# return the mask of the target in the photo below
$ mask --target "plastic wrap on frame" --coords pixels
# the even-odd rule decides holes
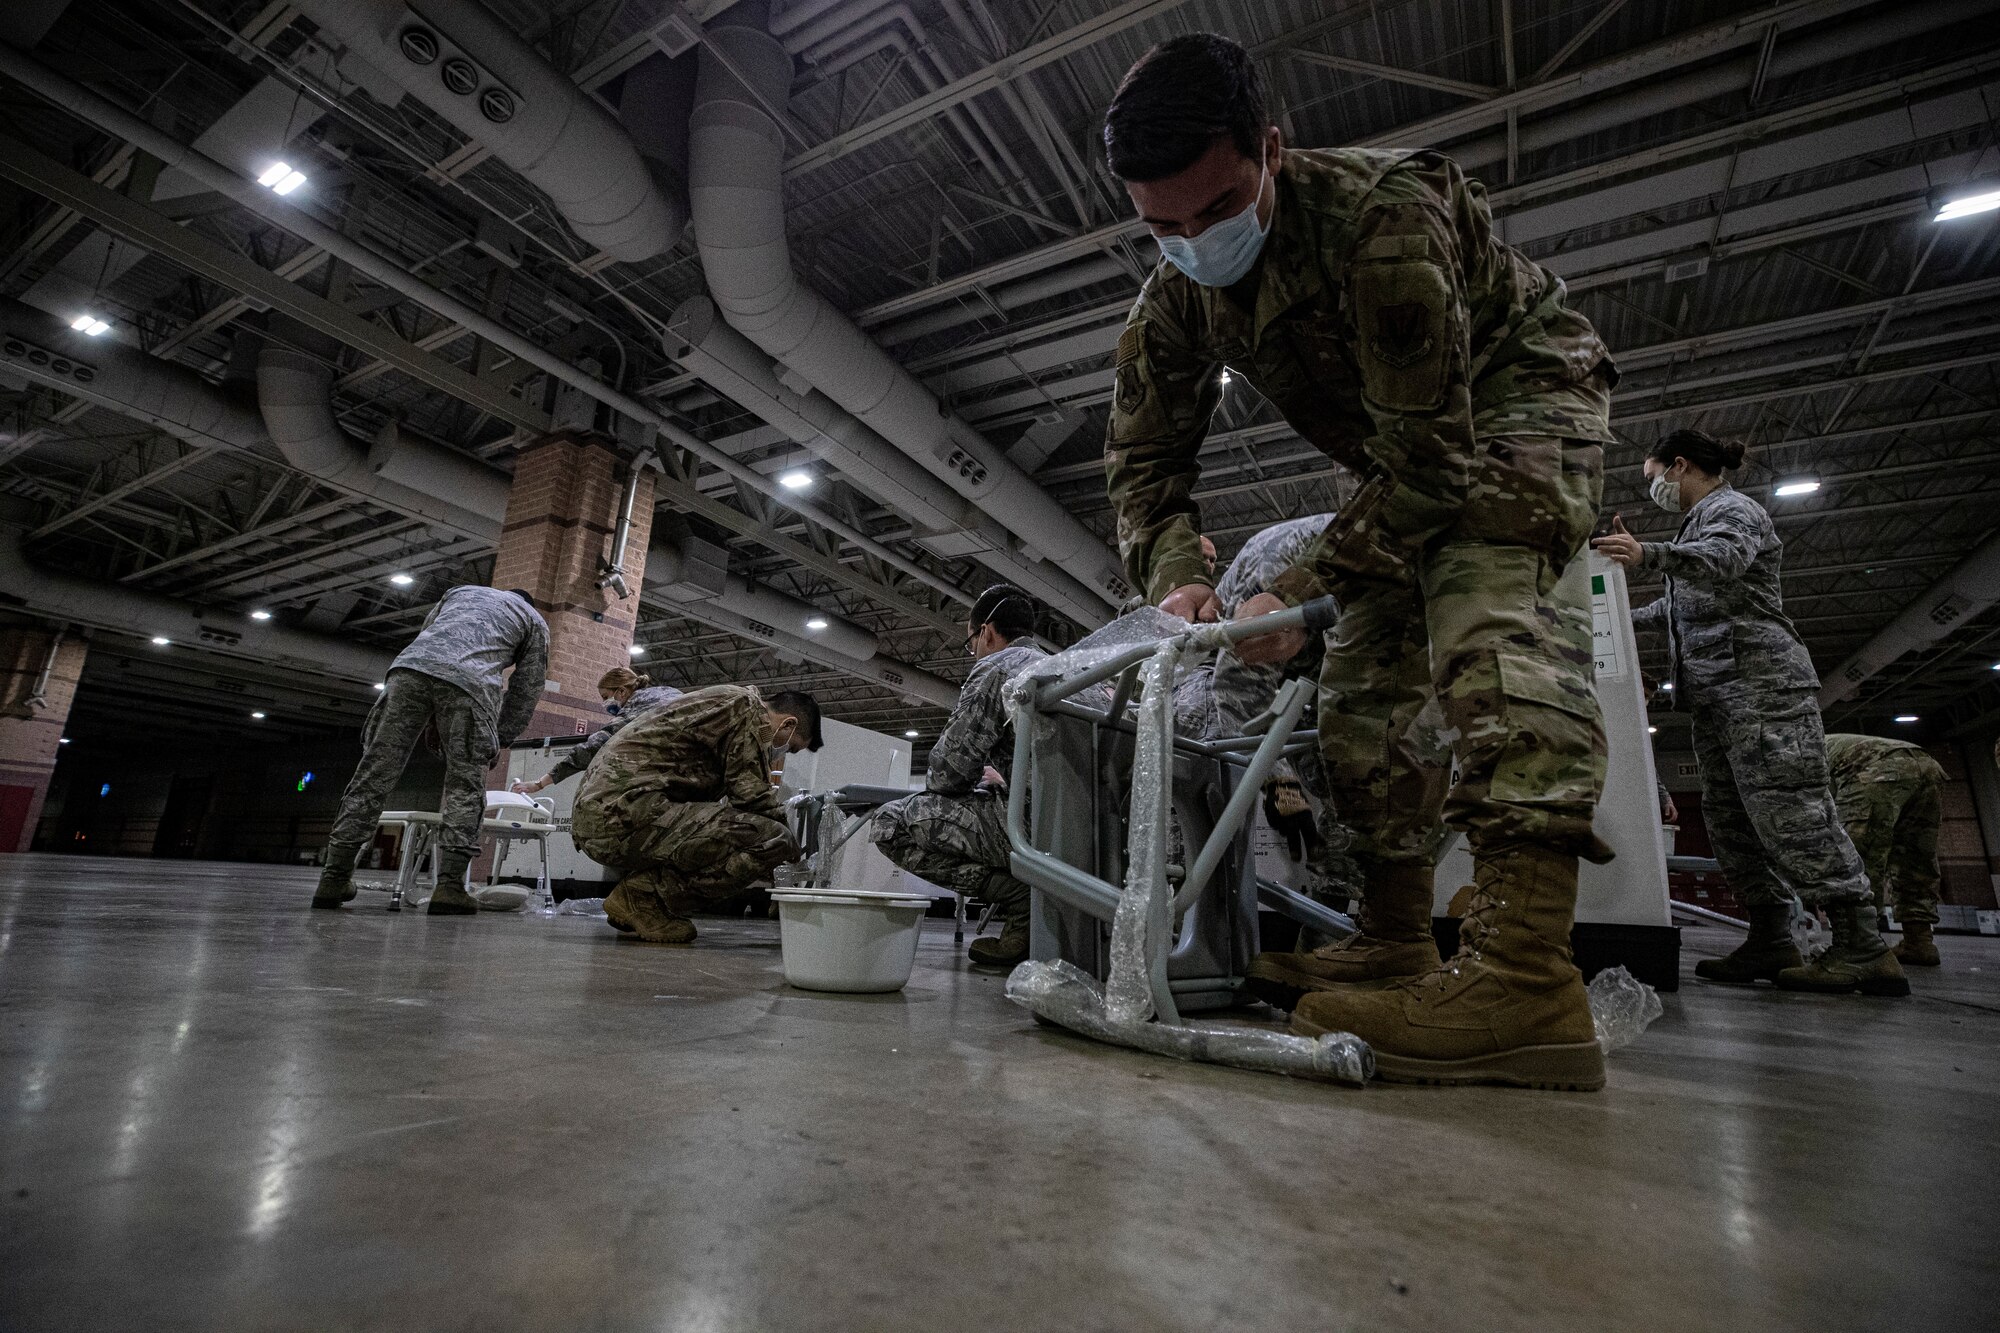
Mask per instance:
[[[1349,1033],[1329,1033],[1316,1038],[1212,1024],[1113,1023],[1107,1016],[1104,993],[1090,976],[1066,960],[1052,963],[1027,962],[1017,967],[1007,980],[1007,998],[1051,1022],[1091,1038],[1181,1060],[1213,1063],[1253,1071],[1361,1085],[1374,1075],[1374,1056],[1365,1042]]]
[[[1639,981],[1622,964],[1599,972],[1588,985],[1587,992],[1596,1038],[1602,1052],[1607,1055],[1636,1040],[1650,1024],[1663,1014],[1663,1005],[1654,988]]]
[[[824,806],[819,820],[818,843],[812,866],[812,882],[816,887],[829,888],[851,886],[852,881],[845,872],[859,838],[859,831],[871,820],[868,814],[843,815],[831,801]]]
[[[1141,814],[1160,810],[1165,799],[1166,760],[1170,752],[1174,716],[1172,692],[1161,683],[1170,680],[1179,654],[1171,643],[1163,643],[1140,667],[1141,702],[1137,720],[1137,745],[1128,789],[1131,813],[1127,853],[1127,879],[1114,916],[1104,1008],[1106,1020],[1119,1025],[1143,1023],[1155,1015],[1156,1007],[1151,987],[1150,962],[1152,948],[1167,946],[1150,938],[1156,922],[1154,894],[1166,891],[1163,866],[1168,847],[1162,820]]]

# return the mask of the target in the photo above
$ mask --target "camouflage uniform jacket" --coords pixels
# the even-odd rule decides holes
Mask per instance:
[[[925,790],[948,794],[969,794],[980,784],[987,765],[1011,777],[1014,736],[1004,703],[1004,688],[1009,679],[1048,655],[1042,648],[1025,640],[1014,642],[974,664],[946,725],[930,751]]]
[[[1817,688],[1819,682],[1806,649],[1782,608],[1780,588],[1781,543],[1764,508],[1725,483],[1689,508],[1674,541],[1641,543],[1641,567],[1666,574],[1666,595],[1633,613],[1634,627],[1664,629],[1669,639],[1672,678],[1681,702],[1689,706],[1721,691]]]
[[[391,667],[416,671],[461,689],[473,699],[482,722],[502,744],[510,744],[529,723],[545,684],[549,637],[547,623],[529,603],[512,593],[484,586],[468,585],[451,589],[437,602],[416,638],[396,657]],[[510,680],[504,676],[509,666],[514,669]]]
[[[1194,499],[1201,447],[1221,394],[1224,366],[1253,385],[1303,437],[1338,462],[1371,478],[1380,505],[1397,496],[1379,523],[1393,532],[1397,507],[1414,490],[1433,508],[1462,506],[1470,486],[1477,440],[1497,435],[1536,435],[1610,443],[1606,389],[1615,378],[1607,350],[1588,322],[1565,305],[1561,280],[1494,237],[1483,187],[1439,153],[1287,149],[1278,176],[1274,224],[1252,273],[1231,288],[1204,288],[1163,260],[1148,279],[1120,337],[1107,446],[1108,485],[1127,573],[1154,603],[1177,585],[1205,583]],[[1330,532],[1267,589],[1295,604],[1328,591],[1333,553]]]
[[[775,736],[766,705],[754,687],[721,685],[688,692],[671,706],[649,709],[611,737],[584,775],[575,799],[574,827],[579,836],[594,836],[621,822],[621,811],[649,823],[660,802],[699,803],[727,800],[733,808],[782,822],[783,808],[771,782],[768,749]]]
[[[646,712],[684,697],[682,690],[669,686],[649,686],[638,689],[622,706],[621,712],[605,727],[593,733],[584,741],[573,747],[549,772],[550,784],[561,782],[571,775],[585,770],[612,736]]]
[[[1334,514],[1310,515],[1285,521],[1263,529],[1248,539],[1214,587],[1224,618],[1232,617],[1241,604],[1264,590],[1276,575],[1293,565],[1333,521]]]
[[[1923,747],[1910,742],[1887,738],[1850,734],[1830,733],[1824,738],[1832,783],[1836,795],[1862,782],[1873,779],[1895,781],[1907,778],[1913,768],[1936,766],[1936,762]]]

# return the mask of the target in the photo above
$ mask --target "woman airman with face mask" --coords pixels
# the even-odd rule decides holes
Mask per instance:
[[[584,770],[618,729],[639,714],[682,697],[683,692],[671,686],[652,685],[648,677],[623,666],[610,669],[599,679],[598,689],[606,710],[615,720],[605,728],[598,730],[573,748],[542,778],[517,782],[510,789],[517,793],[533,794]]]
[[[1668,435],[1652,448],[1643,464],[1654,504],[1683,518],[1672,541],[1640,542],[1615,517],[1613,532],[1592,542],[1599,552],[1629,569],[1658,571],[1666,576],[1665,596],[1633,613],[1635,627],[1663,630],[1668,636],[1675,707],[1691,710],[1694,745],[1702,782],[1704,820],[1720,867],[1746,903],[1751,932],[1743,945],[1727,957],[1699,962],[1696,974],[1708,980],[1746,984],[1762,978],[1786,989],[1907,996],[1909,983],[1876,927],[1873,898],[1865,870],[1834,809],[1812,659],[1782,608],[1779,580],[1781,545],[1768,512],[1721,477],[1743,463],[1744,446],[1685,429]],[[1791,890],[1827,913],[1833,932],[1832,946],[1809,964],[1800,956],[1789,931]]]

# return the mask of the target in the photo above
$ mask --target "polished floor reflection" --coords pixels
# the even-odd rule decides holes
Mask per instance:
[[[310,871],[233,865],[0,856],[0,1330],[205,1329],[1113,1330],[1534,1329],[1991,1329],[2000,1300],[2000,939],[1943,938],[1944,969],[1918,975],[1913,1000],[1840,1001],[1687,984],[1598,1095],[1313,1086],[1110,1050],[1040,1028],[956,958],[947,926],[927,934],[910,988],[883,998],[813,995],[784,986],[773,923],[711,923],[690,950],[633,945],[584,920],[388,915],[375,895],[339,916],[307,911]],[[1727,947],[1725,932],[1690,932],[1684,963]]]

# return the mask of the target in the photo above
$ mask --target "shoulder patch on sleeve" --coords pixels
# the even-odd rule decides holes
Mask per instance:
[[[1144,351],[1146,322],[1142,320],[1136,320],[1127,325],[1120,335],[1117,345],[1115,364],[1116,368],[1122,368],[1138,360]]]
[[[1430,254],[1428,238],[1421,234],[1404,234],[1400,235],[1384,235],[1373,237],[1361,246],[1355,258],[1361,260],[1407,258],[1428,258]]]

